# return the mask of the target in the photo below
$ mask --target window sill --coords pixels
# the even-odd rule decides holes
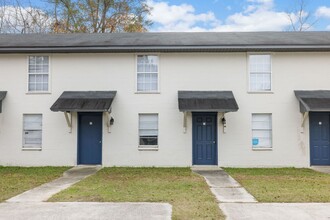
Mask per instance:
[[[263,148],[259,147],[261,148],[252,148],[253,151],[272,151],[273,150],[272,146],[271,148]]]
[[[246,93],[251,94],[274,94],[274,92],[272,91],[249,91]]]
[[[22,151],[41,151],[42,150],[41,146],[40,148],[34,147],[24,147],[23,146]]]
[[[135,94],[160,94],[160,92],[158,91],[149,91],[151,92],[145,91],[136,91]]]
[[[145,145],[140,145],[139,147],[138,145],[138,150],[141,151],[157,151],[159,150],[158,145],[149,145],[151,146]]]
[[[39,92],[26,92],[26,95],[47,95],[48,93],[48,95],[52,93],[50,92],[45,91],[41,91]]]

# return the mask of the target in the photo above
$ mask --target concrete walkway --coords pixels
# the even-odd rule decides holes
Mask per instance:
[[[227,220],[277,220],[281,219],[300,220],[330,220],[330,203],[223,203],[219,206],[227,217]]]
[[[286,219],[295,220],[312,220],[316,219],[321,220],[330,220],[330,203],[257,203],[256,199],[250,194],[236,181],[221,169],[212,167],[211,169],[205,168],[192,168],[193,171],[203,176],[210,187],[212,192],[220,203],[219,206],[228,219],[226,220],[272,220]],[[313,167],[312,169],[325,173],[330,173],[330,167]]]
[[[7,200],[6,202],[38,202],[47,201],[51,197],[57,193],[65,189],[87,177],[91,175],[96,173],[97,171],[101,169],[101,166],[78,166],[64,172],[63,176],[51,182],[47,183],[35,188],[18,195]]]
[[[224,171],[220,168],[210,168],[212,169],[204,168],[192,168],[193,171],[203,176],[204,177],[212,192],[216,197],[219,202],[230,203],[236,202],[245,203],[243,202],[252,203],[257,202],[255,198],[250,194],[235,180]]]
[[[114,203],[106,202],[102,203],[98,202],[58,202],[52,203],[43,201],[46,201],[55,194],[65,189],[100,170],[102,166],[78,166],[64,172],[63,176],[49,183],[47,183],[9,199],[4,203],[0,203],[0,220],[4,219],[21,220],[42,220],[46,219],[73,220],[101,220],[106,219],[119,220],[123,219],[128,220],[142,220],[146,219],[165,220],[170,220],[172,213],[172,206],[167,203]]]
[[[64,202],[58,203],[34,202],[32,203],[0,203],[0,219],[22,220],[43,220],[47,219],[66,220],[104,220],[108,219],[115,220],[143,220],[147,219],[158,220],[171,220],[172,205],[165,203],[107,203],[85,202],[77,203],[79,202]]]

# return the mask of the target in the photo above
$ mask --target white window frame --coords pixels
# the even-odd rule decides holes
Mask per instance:
[[[29,56],[28,54],[26,61],[27,59],[27,71],[26,90],[26,94],[50,94],[51,92],[51,60],[51,56],[46,54],[30,54]],[[29,78],[30,74],[46,74],[44,73],[30,73],[29,70],[29,58],[33,56],[39,56],[48,57],[48,90],[38,91],[30,91],[29,88]]]
[[[252,113],[251,116],[251,132],[252,150],[272,150],[273,148],[273,114],[271,113]],[[268,131],[270,134],[270,146],[257,146],[253,145],[253,141],[254,135],[253,135],[255,130],[262,131]],[[256,115],[265,115],[270,116],[270,129],[255,129],[253,126],[253,121],[254,123],[253,116]]]
[[[42,150],[43,140],[43,114],[39,113],[29,113],[25,114],[24,112],[22,120],[23,123],[22,126],[22,150],[35,150],[39,151]],[[25,116],[30,116],[33,115],[40,115],[41,117],[41,130],[40,128],[41,134],[41,142],[39,146],[39,144],[35,145],[31,144],[25,144],[25,133],[27,130],[25,128],[24,124],[24,120]]]
[[[159,147],[159,113],[139,113],[138,116],[138,150],[141,151],[158,151]],[[140,115],[157,115],[157,145],[140,145]]]
[[[135,55],[135,93],[138,94],[159,94],[160,92],[160,59],[160,54],[155,53],[149,54],[139,53]],[[139,91],[138,88],[138,56],[157,56],[158,58],[158,64],[157,81],[157,90],[143,91]]]
[[[273,68],[272,64],[273,56],[271,53],[248,53],[247,56],[247,63],[248,83],[248,93],[273,93]],[[251,87],[251,80],[250,60],[250,56],[254,56],[255,55],[269,55],[270,57],[270,90],[252,90]]]

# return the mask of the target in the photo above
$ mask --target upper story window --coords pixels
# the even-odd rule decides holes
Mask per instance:
[[[154,55],[138,55],[137,58],[137,91],[140,92],[158,92],[158,80],[159,64],[159,60],[158,56]]]
[[[28,61],[28,91],[31,92],[48,92],[49,90],[49,57],[47,56],[29,56]]]
[[[271,91],[271,55],[268,55],[265,54],[261,55],[249,55],[249,90],[253,92],[256,91],[256,92],[263,91]]]

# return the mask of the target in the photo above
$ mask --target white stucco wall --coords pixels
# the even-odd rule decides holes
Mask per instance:
[[[247,53],[206,53],[184,54],[165,53],[160,55],[160,94],[139,94],[135,93],[136,83],[136,54],[50,54],[50,76],[51,94],[27,94],[27,54],[0,55],[0,90],[8,91],[7,96],[3,102],[3,111],[0,115],[0,165],[44,166],[49,165],[75,165],[77,161],[77,115],[73,113],[73,124],[72,133],[69,133],[63,113],[50,112],[49,108],[63,91],[117,90],[117,95],[112,105],[112,116],[116,121],[108,134],[105,119],[103,130],[103,166],[192,166],[192,131],[191,114],[188,114],[188,122],[187,133],[183,132],[183,115],[178,109],[177,90],[232,90],[239,105],[239,111],[226,114],[227,124],[227,132],[223,134],[221,122],[218,129],[218,162],[220,166],[254,167],[259,166],[288,166],[305,167],[309,166],[309,140],[308,119],[305,123],[305,133],[300,133],[301,116],[298,103],[292,90],[330,89],[330,53],[272,53],[272,69],[273,91],[269,93],[248,93]],[[251,150],[251,113],[273,113],[273,149],[266,151]],[[159,151],[138,151],[138,113],[159,113]],[[43,113],[43,142],[41,151],[22,151],[22,137],[23,115],[29,113]]]

